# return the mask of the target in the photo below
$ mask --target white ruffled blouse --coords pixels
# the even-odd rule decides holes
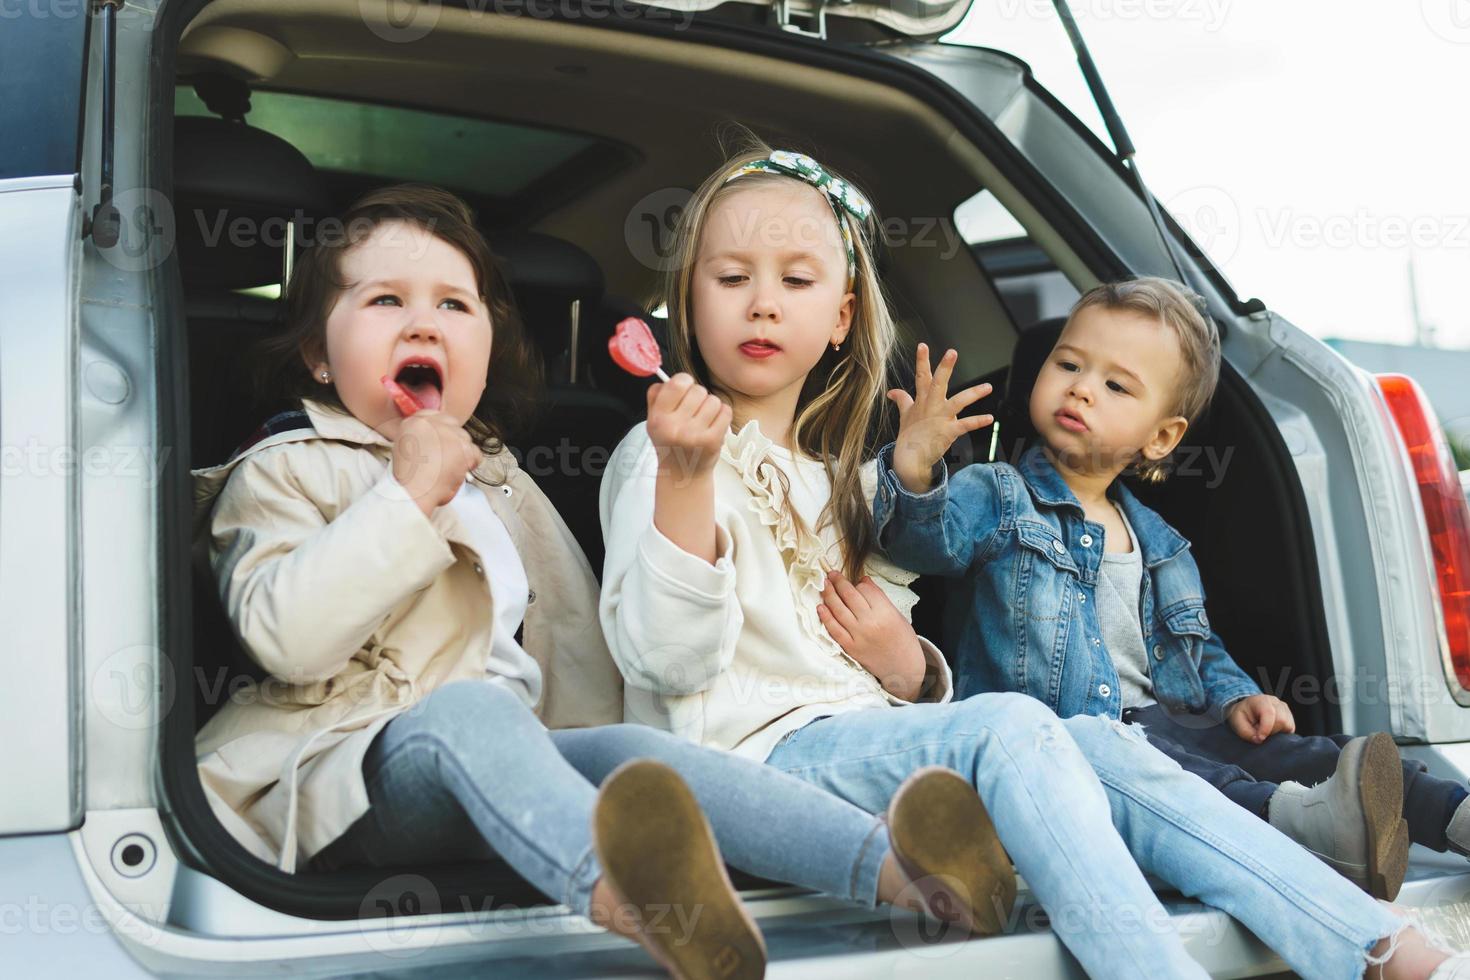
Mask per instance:
[[[821,716],[908,703],[886,692],[876,678],[842,650],[816,615],[828,567],[840,567],[840,549],[834,528],[813,531],[831,489],[823,462],[797,457],[773,444],[753,421],[727,436],[716,472],[717,561],[712,565],[672,544],[652,523],[657,460],[643,424],[630,431],[611,458],[601,489],[601,516],[607,549],[600,612],[608,644],[625,677],[625,718],[671,730],[690,739],[762,760],[786,734]],[[918,597],[907,587],[916,576],[874,555],[865,570],[907,618]],[[920,699],[945,702],[951,698],[951,676],[939,650],[921,638],[934,680]],[[871,463],[863,473],[870,498],[877,474]]]

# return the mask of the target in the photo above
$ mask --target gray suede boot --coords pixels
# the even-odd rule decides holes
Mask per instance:
[[[1466,798],[1456,809],[1445,831],[1448,845],[1451,851],[1466,856],[1470,856],[1470,798]]]
[[[1382,732],[1354,739],[1343,747],[1334,776],[1310,789],[1294,782],[1283,782],[1269,800],[1268,822],[1375,897],[1390,901],[1398,894],[1406,871],[1409,842],[1407,824],[1402,818],[1402,770],[1398,749],[1389,735]]]

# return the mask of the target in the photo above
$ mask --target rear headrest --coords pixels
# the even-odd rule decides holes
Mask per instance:
[[[1020,332],[1012,353],[1012,358],[1005,376],[1003,392],[995,413],[1003,457],[1014,461],[1016,453],[1035,439],[1036,433],[1030,419],[1030,397],[1039,373],[1064,328],[1066,319],[1059,317],[1040,321]]]
[[[492,232],[488,236],[492,250],[500,258],[531,340],[542,353],[555,381],[566,380],[557,376],[558,360],[569,350],[571,339],[571,303],[580,299],[581,330],[585,331],[587,322],[603,296],[604,280],[601,268],[591,255],[571,242],[540,233],[521,231]]]
[[[1059,338],[1066,323],[1065,316],[1040,321],[1020,333],[1014,348],[1010,366],[1007,374],[1004,401],[1005,408],[1024,417],[1029,415],[1030,394],[1040,370]]]
[[[597,262],[588,252],[568,241],[536,232],[509,231],[491,233],[488,237],[492,249],[501,260],[514,288],[581,298],[586,302],[600,299],[604,286],[603,274]]]
[[[280,282],[287,219],[296,221],[298,242],[311,236],[315,221],[331,213],[332,203],[326,184],[305,156],[281,138],[242,123],[207,117],[176,117],[174,139],[174,204],[181,269],[186,284],[239,288]]]

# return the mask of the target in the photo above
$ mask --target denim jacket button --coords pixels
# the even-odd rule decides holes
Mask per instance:
[[[1079,603],[1085,604],[1086,600],[1086,594],[1082,592],[1078,592],[1078,597]]]
[[[1208,620],[1206,612],[1203,609],[1198,612],[1198,619],[1201,625],[1208,625]]]
[[[1162,661],[1164,658],[1164,650],[1162,645],[1155,645],[1152,650],[1153,656],[1156,661]]]
[[[1080,544],[1084,547],[1091,547],[1093,543],[1093,537],[1089,534],[1084,534],[1080,539]]]
[[[1104,683],[1099,686],[1098,691],[1099,695],[1105,698],[1109,697],[1112,694],[1110,686]]]
[[[1065,552],[1065,548],[1061,541],[1053,538],[1051,543],[1053,550],[1060,554]]]

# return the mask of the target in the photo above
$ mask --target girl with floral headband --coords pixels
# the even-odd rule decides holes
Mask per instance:
[[[866,439],[884,396],[895,327],[873,264],[871,206],[855,187],[804,155],[756,145],[709,176],[685,209],[666,286],[674,378],[648,388],[648,417],[616,449],[601,488],[601,518],[607,549],[600,609],[606,638],[625,680],[624,716],[782,769],[875,813],[884,809],[906,777],[928,765],[954,768],[976,787],[1005,848],[1050,916],[1053,929],[1093,977],[1202,976],[1144,877],[1144,871],[1237,917],[1306,977],[1358,977],[1374,962],[1386,977],[1424,977],[1445,958],[1420,935],[1290,841],[1154,750],[1139,733],[1100,717],[1060,719],[1041,702],[1015,693],[983,694],[954,703],[946,659],[909,626],[912,575],[877,558],[870,507],[876,478]],[[938,826],[959,827],[966,818],[937,805],[928,817]],[[999,907],[973,923],[985,933],[1005,923]]]

